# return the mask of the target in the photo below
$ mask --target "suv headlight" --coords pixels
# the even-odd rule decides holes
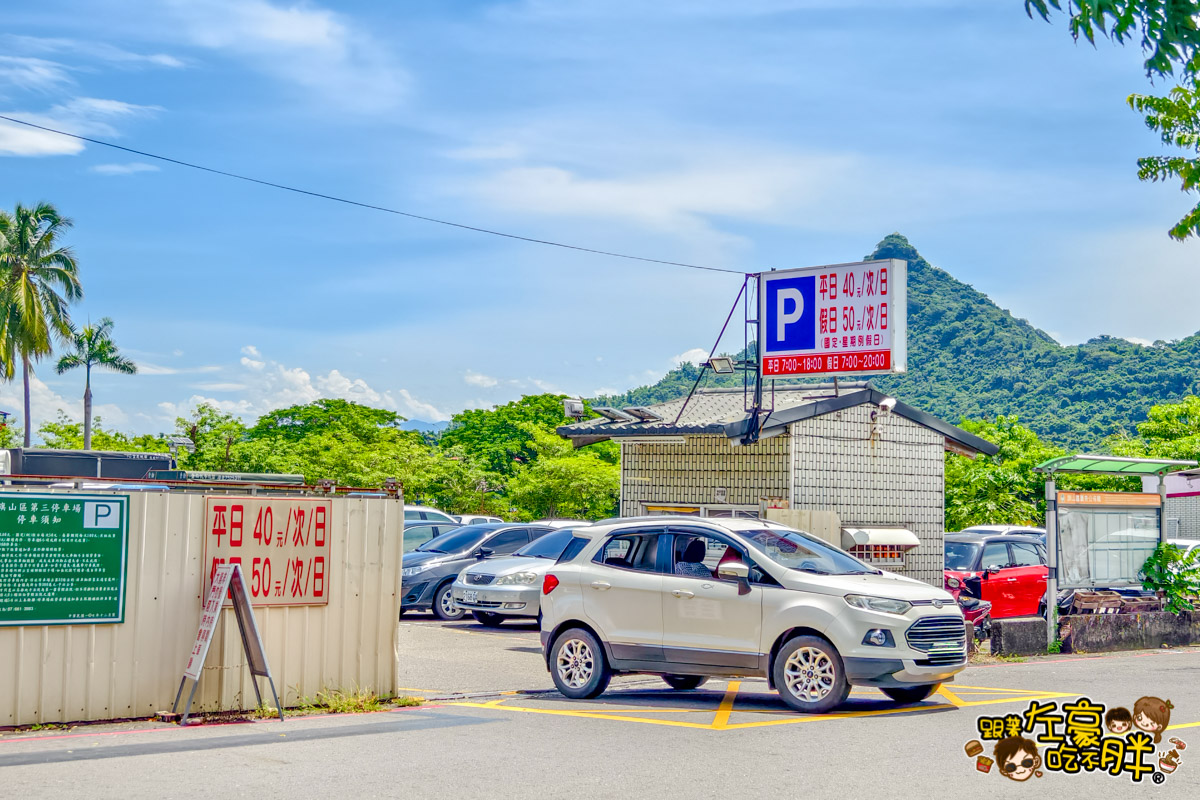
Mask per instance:
[[[402,577],[411,577],[433,568],[437,564],[424,563],[412,567],[402,568],[401,573]]]
[[[500,577],[495,583],[497,585],[513,585],[517,584],[526,585],[532,585],[538,581],[538,575],[533,572],[519,572]]]
[[[899,615],[905,614],[912,607],[910,602],[900,600],[853,594],[849,594],[844,597],[847,604],[857,608]]]

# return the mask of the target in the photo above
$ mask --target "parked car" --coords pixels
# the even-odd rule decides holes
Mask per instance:
[[[1038,537],[1044,545],[1046,538],[1046,530],[1041,527],[1018,525],[978,525],[966,528],[960,533],[999,534],[1017,534]]]
[[[1173,538],[1168,540],[1168,543],[1172,544],[1180,548],[1185,558],[1193,551],[1200,547],[1200,540],[1194,539],[1187,539]]]
[[[560,529],[538,538],[515,552],[512,557],[491,559],[469,566],[461,572],[453,585],[453,598],[457,607],[470,611],[476,620],[485,625],[495,626],[510,618],[540,618],[540,602],[542,577],[554,565],[573,536],[571,529]]]
[[[814,713],[827,711],[843,703],[852,684],[876,686],[897,702],[912,703],[924,699],[966,666],[965,621],[951,595],[939,588],[872,567],[812,535],[747,519],[707,519],[659,516],[577,528],[558,563],[542,578],[542,640],[546,665],[559,692],[570,698],[593,698],[604,692],[613,674],[659,674],[673,689],[695,689],[711,676],[765,677],[792,709]]]
[[[498,523],[503,521],[502,519],[492,516],[464,515],[450,515],[457,521],[464,525],[471,525],[492,522]]]
[[[404,505],[404,517],[406,521],[411,520],[422,520],[446,523],[457,522],[454,518],[447,514],[437,509],[428,507],[412,505]]]
[[[960,581],[967,595],[992,603],[991,619],[1037,615],[1040,601],[1045,596],[1047,576],[1045,545],[1033,535],[962,531],[944,535],[945,578]]]
[[[530,524],[544,525],[556,529],[571,528],[590,525],[594,523],[585,520],[569,519],[540,519]]]
[[[461,527],[425,542],[402,556],[402,572],[403,592],[400,612],[432,610],[435,615],[444,620],[458,620],[466,613],[453,602],[452,583],[461,570],[481,559],[510,555],[531,541],[551,531],[549,527],[526,524],[488,523]]]
[[[404,520],[404,533],[403,552],[407,553],[436,537],[462,527],[459,522],[449,522],[427,521],[419,520]]]

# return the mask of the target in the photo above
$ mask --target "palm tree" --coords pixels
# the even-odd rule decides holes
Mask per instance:
[[[111,318],[104,317],[95,325],[88,324],[80,331],[74,333],[71,340],[74,351],[61,357],[55,366],[56,372],[60,375],[73,368],[83,366],[86,374],[84,398],[84,450],[90,450],[91,444],[92,396],[90,385],[90,373],[93,366],[106,368],[122,374],[134,374],[138,371],[135,363],[121,355],[111,337],[111,332],[114,324]]]
[[[0,211],[0,372],[5,378],[12,379],[17,356],[21,358],[24,389],[24,446],[29,448],[31,439],[30,396],[31,363],[48,355],[53,351],[52,337],[67,341],[73,334],[67,304],[83,297],[75,257],[70,247],[58,246],[58,236],[72,226],[71,220],[62,216],[49,203],[40,203],[31,208],[18,204],[12,216]]]

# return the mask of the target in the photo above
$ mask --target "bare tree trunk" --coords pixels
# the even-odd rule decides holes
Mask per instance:
[[[31,427],[30,384],[30,365],[28,355],[22,354],[23,372],[24,394],[24,447],[28,449],[31,445]]]
[[[87,370],[87,376],[85,384],[84,405],[84,450],[91,450],[92,404],[92,395],[90,387],[90,364]]]

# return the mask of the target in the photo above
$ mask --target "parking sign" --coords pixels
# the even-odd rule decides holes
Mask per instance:
[[[905,372],[906,366],[906,261],[891,259],[770,272],[759,274],[759,353],[761,374],[765,377],[796,375],[837,375]]]

